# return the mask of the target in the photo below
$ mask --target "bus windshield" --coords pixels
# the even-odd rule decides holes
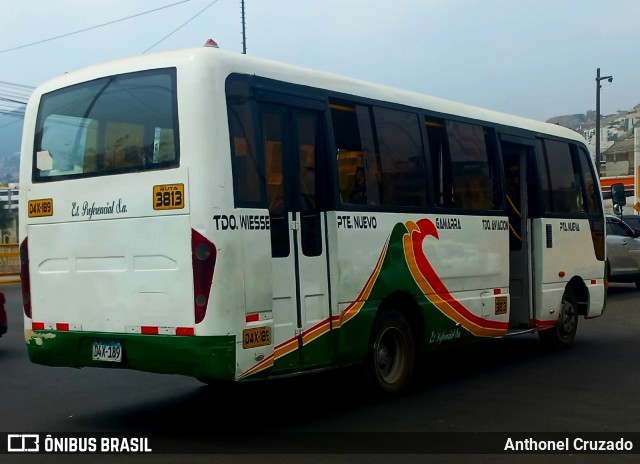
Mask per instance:
[[[54,91],[43,96],[37,121],[34,151],[33,180],[43,182],[63,179],[159,169],[177,166],[179,149],[175,81],[175,69],[161,69],[107,77]]]

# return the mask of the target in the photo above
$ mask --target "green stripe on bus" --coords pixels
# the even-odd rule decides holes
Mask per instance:
[[[225,380],[233,380],[235,375],[235,357],[236,343],[235,336],[170,336],[89,332],[27,331],[27,344],[29,357],[33,363],[51,366],[123,368],[159,373],[176,374]],[[92,361],[93,340],[119,341],[123,348],[122,362]]]

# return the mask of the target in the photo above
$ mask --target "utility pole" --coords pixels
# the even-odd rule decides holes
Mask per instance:
[[[596,139],[595,156],[596,170],[599,178],[600,176],[600,166],[601,162],[600,143],[600,87],[601,89],[600,81],[605,79],[612,83],[613,76],[600,76],[600,68],[597,68],[596,85]]]
[[[243,54],[246,54],[246,40],[245,19],[245,1],[241,0],[241,6],[242,26],[243,47]]]

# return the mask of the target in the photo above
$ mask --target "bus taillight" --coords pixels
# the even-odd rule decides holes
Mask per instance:
[[[212,283],[213,276],[217,253],[215,245],[200,234],[192,229],[192,261],[194,288],[195,323],[198,324],[204,319],[208,303],[208,298]]]
[[[29,265],[28,242],[27,237],[21,244],[20,249],[21,276],[22,294],[24,312],[27,317],[31,318],[31,299],[30,284]]]

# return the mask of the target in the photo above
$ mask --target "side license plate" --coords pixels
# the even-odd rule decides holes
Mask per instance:
[[[92,358],[95,361],[118,362],[122,362],[122,352],[123,352],[121,343],[117,341],[97,340],[93,341]]]
[[[249,348],[261,346],[270,345],[271,343],[271,327],[255,327],[257,328],[245,329],[243,331],[243,348]]]
[[[495,315],[502,315],[507,314],[508,308],[508,298],[506,297],[496,297],[495,302]]]

